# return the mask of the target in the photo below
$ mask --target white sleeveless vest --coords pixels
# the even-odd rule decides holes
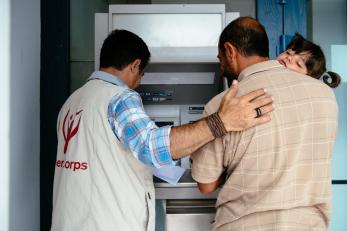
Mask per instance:
[[[109,124],[107,115],[108,105],[112,97],[125,88],[97,79],[88,82],[70,96],[60,111],[57,124],[58,142],[57,160],[55,166],[52,224],[51,231],[107,231],[111,230],[120,231],[154,231],[155,221],[155,211],[154,207],[155,199],[152,175],[149,168],[136,159],[119,141],[114,134]]]

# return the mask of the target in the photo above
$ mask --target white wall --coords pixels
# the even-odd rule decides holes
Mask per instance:
[[[0,183],[1,187],[0,194],[0,230],[8,230],[9,224],[9,111],[9,90],[10,68],[9,62],[10,56],[10,47],[9,43],[10,33],[10,0],[1,0],[0,5],[0,13],[1,17],[0,24],[0,68],[1,72],[0,79],[0,105],[1,109],[0,118],[0,160]]]
[[[40,172],[39,164],[40,150],[40,48],[40,0],[11,0],[10,43],[10,134],[10,206],[9,229],[17,231],[40,231],[40,190],[39,186]]]

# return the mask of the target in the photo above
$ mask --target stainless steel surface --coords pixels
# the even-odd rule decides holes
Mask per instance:
[[[181,210],[184,210],[184,213],[195,213],[199,212],[196,210],[203,211],[206,213],[215,213],[215,206],[216,200],[214,199],[201,199],[189,200],[186,199],[182,200],[167,200],[166,203],[166,213],[172,213],[170,214],[177,213],[182,213]]]
[[[211,231],[212,229],[211,223],[214,219],[215,214],[207,214],[209,213],[203,214],[167,214],[166,217],[166,231]]]
[[[219,191],[219,189],[212,193],[205,195],[200,192],[196,183],[191,176],[191,171],[189,168],[184,174],[180,180],[176,185],[172,185],[161,180],[157,178],[154,178],[154,182],[156,195],[156,199],[216,199],[218,195]]]
[[[215,204],[215,200],[167,200],[166,207],[166,231],[176,230],[183,231],[205,231],[211,230],[211,223],[213,222],[215,215],[215,210],[214,206]]]
[[[196,181],[192,178],[191,173],[191,169],[187,169],[183,175],[180,179],[177,185],[172,185],[158,178],[154,178],[154,183],[155,187],[197,187],[197,185]]]
[[[218,194],[218,191],[210,194],[206,195],[201,194],[197,187],[185,187],[177,188],[171,187],[173,188],[156,188],[155,191],[156,195],[156,199],[210,199],[217,198]]]

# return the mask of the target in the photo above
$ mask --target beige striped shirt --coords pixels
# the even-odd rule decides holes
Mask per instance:
[[[239,76],[239,90],[238,94],[242,95],[256,89],[265,88],[274,98],[275,110],[272,114],[271,122],[240,132],[232,132],[221,138],[217,139],[198,150],[192,157],[193,162],[192,173],[194,180],[203,183],[210,183],[216,181],[225,172],[227,176],[226,180],[219,194],[216,205],[217,211],[213,230],[326,230],[330,219],[331,189],[331,176],[330,169],[333,146],[336,134],[338,109],[335,97],[332,90],[321,82],[313,78],[286,69],[276,61],[266,61],[248,67]],[[212,99],[205,107],[205,113],[210,114],[218,110],[223,92]]]

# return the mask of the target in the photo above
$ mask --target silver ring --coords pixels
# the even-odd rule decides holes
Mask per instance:
[[[262,114],[261,109],[259,108],[255,108],[256,113],[256,117],[254,118],[257,118],[261,116]]]

